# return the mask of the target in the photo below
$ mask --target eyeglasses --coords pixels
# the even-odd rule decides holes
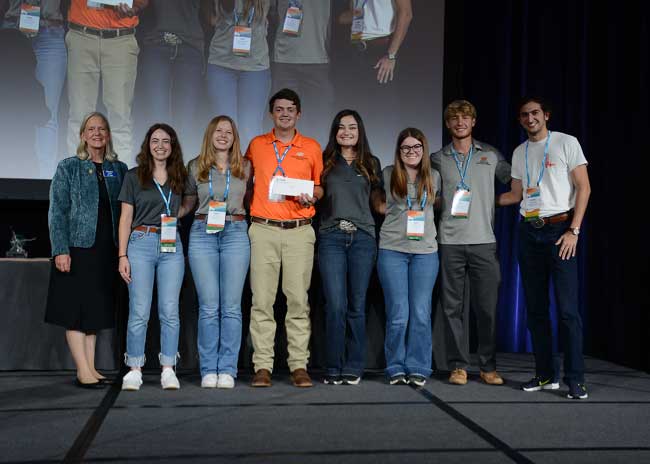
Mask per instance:
[[[418,144],[410,146],[408,145],[403,145],[399,147],[402,154],[407,154],[412,151],[415,153],[417,153],[421,152],[423,148],[423,144]]]

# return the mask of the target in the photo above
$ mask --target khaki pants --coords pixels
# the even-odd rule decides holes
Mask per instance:
[[[273,307],[275,301],[280,271],[282,267],[282,290],[287,300],[287,312],[285,322],[288,346],[288,365],[291,371],[300,368],[306,368],[309,356],[309,341],[311,332],[310,317],[310,310],[307,293],[309,289],[313,265],[315,234],[311,224],[294,229],[283,229],[263,224],[253,223],[249,230],[251,246],[251,258],[250,281],[252,292],[252,302],[250,330],[254,350],[253,359],[255,372],[262,368],[273,371],[274,345],[276,326]]]
[[[68,85],[69,111],[67,144],[69,156],[74,155],[79,142],[80,123],[87,114],[96,110],[100,81],[102,85],[102,100],[107,110],[107,117],[111,126],[113,146],[119,157],[131,167],[135,166],[132,139],[131,109],[133,100],[139,48],[134,34],[107,39],[70,29],[65,38],[68,52]]]

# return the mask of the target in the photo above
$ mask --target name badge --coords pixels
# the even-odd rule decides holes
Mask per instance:
[[[407,211],[407,238],[411,240],[421,240],[424,235],[425,223],[425,215],[424,211]]]
[[[24,33],[30,35],[35,35],[38,33],[40,22],[40,7],[23,3],[20,8],[19,30]]]
[[[161,214],[161,226],[160,251],[164,253],[176,253],[177,222],[177,218],[172,216],[168,216],[165,214]]]
[[[351,40],[354,42],[361,40],[364,27],[364,14],[362,8],[355,8],[353,11],[353,17],[351,29]]]
[[[209,208],[206,227],[206,233],[210,234],[214,234],[220,232],[224,229],[225,225],[226,216],[227,208],[227,203],[215,200],[211,200],[209,203]]]
[[[291,35],[298,35],[300,30],[303,14],[302,9],[296,6],[292,6],[287,9],[285,17],[283,28],[283,33]]]
[[[452,202],[451,212],[451,216],[457,218],[463,218],[467,219],[469,214],[469,210],[472,196],[471,191],[464,189],[457,189],[454,195]]]
[[[282,194],[277,194],[273,193],[274,188],[275,184],[277,178],[282,178],[282,176],[273,176],[269,185],[269,187],[268,200],[272,202],[280,202],[285,201],[286,197]]]
[[[251,51],[252,37],[252,28],[245,26],[234,26],[233,47],[233,53],[237,55],[244,56],[249,56]]]
[[[531,221],[539,218],[539,215],[541,207],[541,192],[539,187],[531,187],[526,189],[525,206],[525,221]]]
[[[113,177],[117,177],[117,175],[115,171],[111,170],[104,170],[104,177],[107,178]]]

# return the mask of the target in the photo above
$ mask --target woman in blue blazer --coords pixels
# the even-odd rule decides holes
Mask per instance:
[[[88,115],[83,121],[80,128],[80,143],[75,156],[63,160],[59,163],[51,184],[48,220],[53,260],[45,320],[50,323],[66,327],[66,339],[77,368],[77,385],[84,388],[100,388],[104,386],[104,376],[97,372],[94,365],[96,334],[98,330],[115,327],[114,302],[114,287],[117,265],[117,228],[119,221],[119,203],[117,199],[127,167],[119,161],[112,147],[110,127],[105,116],[96,112]]]

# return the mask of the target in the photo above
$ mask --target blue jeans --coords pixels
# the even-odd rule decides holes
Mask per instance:
[[[237,363],[241,343],[242,325],[241,298],[250,260],[250,245],[245,221],[231,222],[227,220],[224,230],[215,234],[206,234],[206,221],[195,219],[190,232],[189,253],[189,261],[198,295],[199,305],[198,334],[197,340],[201,375],[219,373],[237,376]]]
[[[38,34],[30,40],[36,59],[35,77],[43,87],[46,105],[50,113],[50,117],[45,125],[37,127],[35,133],[34,146],[39,165],[39,173],[42,178],[50,179],[54,174],[58,161],[59,140],[58,135],[59,124],[58,120],[59,106],[67,71],[67,50],[64,40],[65,32],[62,26],[56,26],[48,27],[40,27]],[[2,26],[6,28],[18,28],[17,23],[10,21],[5,21]]]
[[[386,375],[390,377],[400,374],[418,374],[427,377],[432,373],[432,337],[431,312],[432,294],[439,268],[438,253],[420,254],[412,254],[380,249],[377,261],[379,278],[383,289],[386,309],[386,332],[385,339]]]
[[[186,44],[172,45],[162,43],[143,45],[139,58],[138,90],[139,114],[145,122],[145,129],[157,122],[164,122],[172,125],[176,130],[184,152],[190,154],[198,152],[202,138],[204,121],[197,123],[197,109],[202,92],[203,76],[203,57],[200,51]]]
[[[271,76],[270,69],[259,71],[240,71],[212,64],[208,64],[207,74],[208,92],[213,115],[228,115],[236,122],[240,134],[242,151],[252,139],[263,132],[263,118],[268,109],[268,99],[271,83]]]
[[[583,333],[582,320],[578,310],[578,269],[577,258],[562,260],[559,256],[559,246],[554,244],[569,227],[569,221],[546,225],[540,229],[536,229],[528,223],[522,221],[519,225],[519,244],[518,257],[526,301],[527,315],[527,325],[531,335],[536,365],[536,375],[545,378],[554,377],[553,349],[551,323],[549,309],[550,305],[549,288],[551,279],[553,279],[558,316],[561,345],[564,351],[564,382],[584,383]]]
[[[326,326],[326,367],[328,375],[349,375],[362,376],[365,364],[365,350],[366,346],[365,325],[366,295],[377,251],[375,238],[360,229],[350,234],[337,229],[319,234],[319,266],[325,300]]]
[[[131,268],[131,282],[128,286],[129,290],[129,315],[127,329],[127,352],[125,358],[126,365],[132,367],[142,367],[145,363],[145,341],[151,306],[154,281],[155,276],[157,285],[158,309],[161,334],[161,346],[160,361],[161,365],[170,366],[175,365],[178,354],[178,344],[180,328],[179,317],[179,296],[184,274],[185,266],[182,243],[177,233],[176,253],[160,253],[160,234],[134,231],[130,235],[127,253]]]

